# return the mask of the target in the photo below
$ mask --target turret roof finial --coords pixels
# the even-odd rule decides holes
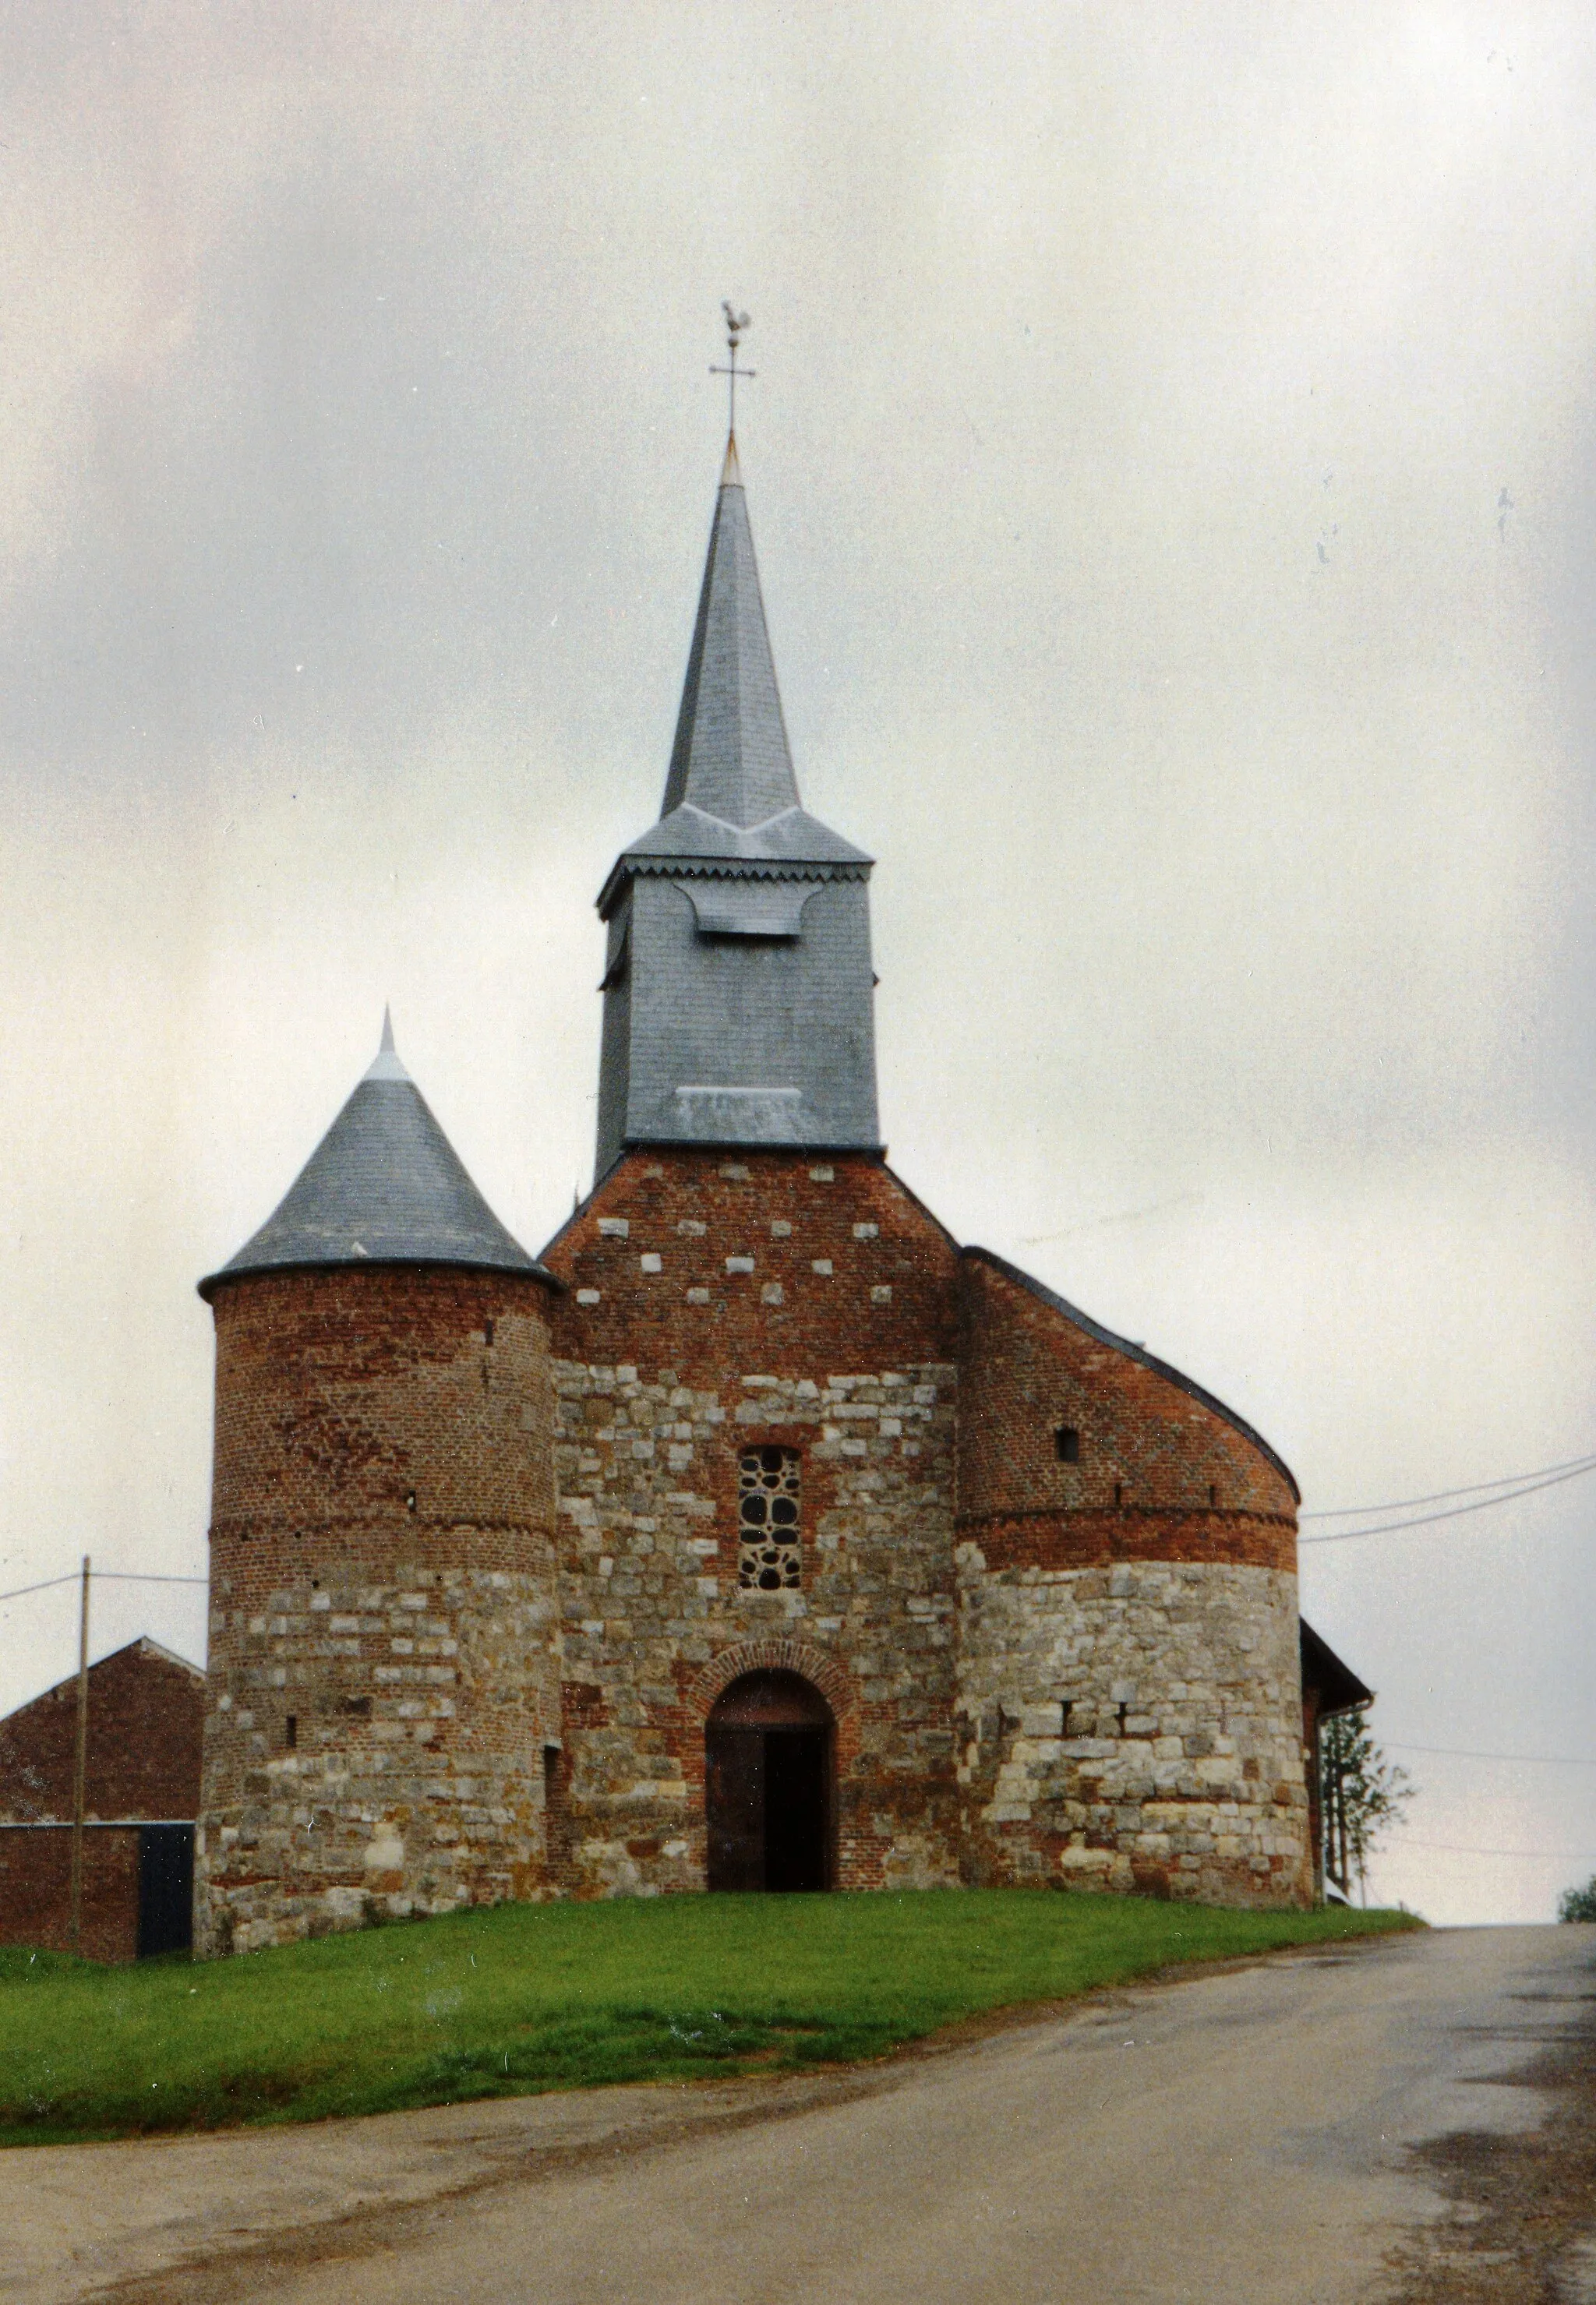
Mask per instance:
[[[722,309],[726,318],[729,365],[711,364],[710,373],[727,376],[728,381],[728,465],[735,471],[735,387],[739,377],[751,378],[757,375],[756,371],[738,366],[740,338],[751,325],[751,316],[746,312],[738,313],[729,301],[723,299]]]
[[[367,1080],[408,1082],[411,1076],[396,1052],[392,1025],[390,1008],[386,1003],[379,1051],[364,1076]]]

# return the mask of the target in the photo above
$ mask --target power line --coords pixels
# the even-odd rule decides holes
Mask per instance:
[[[1446,1852],[1536,1861],[1562,1862],[1596,1862],[1596,1850],[1581,1852],[1529,1851],[1519,1850],[1484,1849],[1456,1844],[1445,1844],[1411,1839],[1405,1837],[1403,1846]]]
[[[79,1583],[81,1572],[75,1571],[0,1594],[0,1602],[66,1584]]]
[[[153,1582],[190,1585],[208,1585],[209,1580],[207,1577],[170,1575],[150,1572],[116,1572],[98,1570],[90,1573],[94,1582],[113,1581]],[[79,1583],[81,1572],[76,1571],[0,1593],[0,1603],[63,1585]]]
[[[1359,1529],[1320,1533],[1299,1538],[1300,1545],[1343,1542],[1398,1531],[1422,1527],[1515,1500],[1523,1496],[1575,1479],[1596,1467],[1596,1459],[1544,1478],[1530,1481],[1521,1487],[1441,1511]]]
[[[1438,1748],[1404,1742],[1388,1738],[1381,1740],[1394,1750],[1495,1761],[1588,1766],[1596,1766],[1596,1756],[1539,1756],[1478,1751],[1466,1748]]]
[[[1473,1495],[1483,1490],[1508,1487],[1539,1480],[1547,1476],[1596,1467],[1596,1453],[1532,1470],[1522,1474],[1474,1483],[1463,1487],[1404,1500],[1389,1501],[1359,1508],[1327,1509],[1300,1514],[1298,1518],[1354,1518],[1368,1513],[1405,1510],[1413,1506],[1448,1501],[1456,1497]]]
[[[208,1577],[188,1575],[174,1575],[149,1572],[126,1572],[94,1571],[95,1581],[120,1581],[155,1582],[190,1585],[208,1585]]]

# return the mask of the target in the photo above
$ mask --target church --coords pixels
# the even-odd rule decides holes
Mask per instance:
[[[1053,1884],[1263,1907],[1311,1902],[1317,1870],[1303,1738],[1327,1692],[1304,1688],[1296,1582],[1296,1483],[1266,1440],[1212,1394],[989,1251],[956,1241],[887,1163],[876,1093],[869,855],[804,811],[787,742],[734,438],[722,471],[660,817],[615,859],[597,900],[606,936],[595,1187],[537,1258],[507,1234],[467,1176],[385,1027],[379,1053],[273,1216],[202,1288],[217,1339],[209,1660],[196,1867],[196,1944],[211,1954],[505,1898]]]

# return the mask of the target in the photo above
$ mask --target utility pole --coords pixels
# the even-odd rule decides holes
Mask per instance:
[[[78,1675],[69,1928],[69,1950],[76,1956],[80,1951],[81,1919],[89,1707],[88,1654],[89,1646],[90,1556],[84,1555],[81,1567],[79,1668]]]

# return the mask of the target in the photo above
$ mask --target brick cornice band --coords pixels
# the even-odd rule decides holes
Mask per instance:
[[[1020,1512],[965,1513],[955,1516],[955,1541],[979,1544],[989,1570],[1031,1567],[1049,1569],[1091,1568],[1127,1560],[1172,1562],[1213,1562],[1295,1573],[1297,1566],[1295,1520],[1292,1515],[1217,1510],[1185,1511],[1126,1505],[1111,1510],[1040,1509]]]

